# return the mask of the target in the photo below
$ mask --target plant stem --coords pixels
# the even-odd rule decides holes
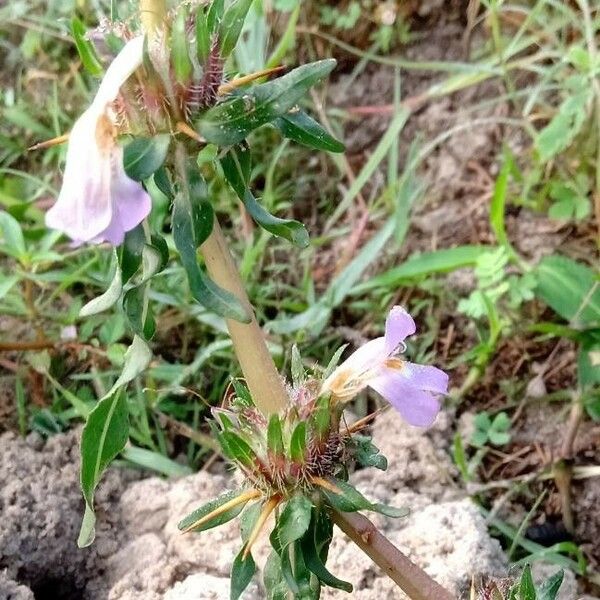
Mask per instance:
[[[269,351],[262,331],[257,322],[251,305],[219,224],[215,215],[212,233],[200,248],[211,278],[221,287],[235,294],[252,318],[251,322],[246,324],[230,319],[226,321],[233,345],[248,387],[257,407],[266,415],[281,411],[286,407],[288,395]]]
[[[456,600],[455,596],[442,587],[394,546],[382,533],[378,531],[371,521],[359,513],[344,513],[333,510],[331,514],[335,524],[355,543],[413,600]]]
[[[155,31],[164,25],[166,17],[166,5],[165,0],[139,0],[139,12],[143,28],[151,37]]]

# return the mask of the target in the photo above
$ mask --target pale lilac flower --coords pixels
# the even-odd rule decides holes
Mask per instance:
[[[323,382],[321,393],[330,392],[334,401],[345,402],[350,400],[367,386],[376,391],[395,407],[409,424],[422,427],[426,427],[432,424],[440,408],[439,395],[446,394],[448,387],[448,375],[436,367],[416,364],[401,359],[398,355],[405,349],[404,342],[405,338],[415,333],[416,327],[413,318],[401,306],[393,306],[387,318],[384,336],[371,340],[358,349],[345,361]]]
[[[117,140],[118,128],[113,106],[121,87],[142,63],[144,38],[140,36],[128,42],[108,68],[92,104],[75,123],[69,137],[63,185],[56,203],[46,214],[46,223],[48,227],[62,231],[78,243],[110,241],[114,246],[122,243],[126,232],[136,227],[150,212],[151,200],[141,184],[131,179],[126,175],[123,165],[123,150]]]

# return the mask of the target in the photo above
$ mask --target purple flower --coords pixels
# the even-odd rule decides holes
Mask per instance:
[[[126,175],[123,165],[123,150],[117,140],[117,118],[112,108],[122,86],[141,64],[143,57],[143,37],[137,37],[128,42],[108,68],[92,104],[75,123],[70,134],[63,183],[57,202],[46,214],[46,223],[48,227],[62,231],[77,243],[110,241],[114,246],[122,243],[126,232],[134,228],[150,213],[151,199],[141,184],[131,179]]]
[[[404,340],[415,333],[416,327],[413,319],[401,306],[393,306],[387,318],[384,336],[371,340],[358,349],[331,374],[323,383],[321,393],[330,392],[333,399],[342,402],[347,402],[368,386],[377,392],[396,408],[409,424],[422,427],[431,425],[440,409],[439,395],[448,393],[448,375],[436,367],[416,364],[400,359],[399,354],[405,349]]]

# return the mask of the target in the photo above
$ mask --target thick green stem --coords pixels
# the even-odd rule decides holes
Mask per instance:
[[[456,600],[455,596],[442,587],[425,572],[411,561],[382,534],[376,528],[370,520],[358,513],[344,513],[333,510],[331,514],[335,524],[375,562],[412,600]]]
[[[286,407],[288,397],[282,380],[277,370],[267,346],[264,335],[255,318],[253,310],[219,224],[215,216],[212,233],[200,248],[211,278],[221,287],[235,294],[252,318],[251,323],[245,324],[228,318],[227,325],[234,348],[247,384],[257,407],[266,415],[281,411]]]
[[[155,31],[164,25],[166,17],[166,4],[165,0],[139,0],[139,12],[142,25],[146,33],[151,36]]]

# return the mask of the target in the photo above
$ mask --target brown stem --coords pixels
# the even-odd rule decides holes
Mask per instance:
[[[49,340],[37,340],[39,341],[21,342],[12,342],[0,343],[0,352],[20,351],[39,350],[50,349],[55,347],[56,343]]]
[[[344,513],[333,510],[331,514],[335,524],[355,543],[413,600],[456,600],[455,596],[441,586],[419,567],[412,562],[380,532],[376,528],[370,520],[358,513]]]
[[[212,233],[200,248],[211,278],[221,287],[234,293],[252,317],[251,323],[246,324],[230,319],[226,321],[230,336],[247,385],[258,408],[266,415],[281,411],[286,407],[288,397],[283,381],[278,372],[268,349],[264,335],[256,320],[253,310],[219,224],[215,216]]]

